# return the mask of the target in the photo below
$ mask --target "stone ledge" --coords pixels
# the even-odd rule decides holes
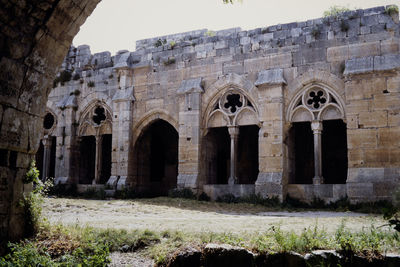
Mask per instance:
[[[255,86],[269,85],[276,85],[287,84],[287,83],[283,76],[283,69],[271,69],[269,70],[264,70],[259,72],[258,75],[257,79],[255,83]]]
[[[372,57],[356,58],[346,60],[345,64],[345,68],[344,75],[350,75],[367,73],[375,71],[383,71],[394,70],[400,68],[400,54],[388,54],[390,55],[376,56]]]

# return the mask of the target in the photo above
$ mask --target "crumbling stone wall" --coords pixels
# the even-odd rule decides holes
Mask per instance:
[[[20,238],[23,232],[24,218],[21,208],[18,204],[24,191],[29,190],[22,183],[22,179],[38,147],[42,132],[42,119],[48,95],[51,89],[50,85],[74,37],[85,20],[91,13],[99,1],[95,0],[74,1],[60,0],[49,0],[45,1],[1,1],[0,38],[0,180],[0,241],[5,241]]]

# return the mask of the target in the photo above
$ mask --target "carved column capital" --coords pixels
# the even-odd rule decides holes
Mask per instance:
[[[311,123],[311,127],[314,134],[321,134],[323,130],[323,123],[320,121],[312,121]]]

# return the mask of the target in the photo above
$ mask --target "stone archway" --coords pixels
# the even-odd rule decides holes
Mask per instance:
[[[23,195],[24,187],[22,179],[39,146],[42,122],[46,105],[47,98],[51,88],[51,83],[57,72],[58,68],[66,54],[73,39],[86,19],[92,12],[100,0],[92,0],[72,1],[66,0],[34,1],[24,2],[13,0],[3,3],[0,9],[3,18],[0,34],[0,156],[0,208],[0,239],[3,243],[9,240],[15,240],[22,237],[24,225],[24,213],[18,203]]]
[[[133,150],[133,158],[131,163],[132,189],[136,191],[139,195],[148,196],[154,196],[167,195],[169,190],[176,188],[177,184],[178,168],[178,133],[173,125],[167,121],[162,119],[155,119],[142,128],[139,136],[136,140]]]

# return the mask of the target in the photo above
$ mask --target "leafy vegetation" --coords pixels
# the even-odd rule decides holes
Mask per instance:
[[[63,86],[65,82],[69,82],[71,80],[72,76],[71,72],[67,70],[65,70],[60,73],[60,74],[53,82],[53,88],[57,87],[59,83]]]
[[[163,45],[167,44],[167,40],[165,39],[158,39],[154,44],[155,47],[159,47]]]
[[[398,6],[394,5],[393,5],[386,7],[385,12],[386,14],[391,16],[394,15],[399,14],[399,10]]]
[[[351,10],[347,7],[335,5],[333,6],[332,6],[327,10],[323,12],[323,16],[326,17],[330,17],[330,16],[334,17],[338,17],[340,14]]]
[[[169,57],[168,59],[163,62],[165,66],[167,66],[175,63],[176,61],[174,57]]]
[[[191,189],[187,188],[182,188],[184,189],[173,189],[168,192],[168,196],[172,198],[179,198],[192,199],[196,199],[196,196]]]
[[[89,81],[87,84],[89,88],[95,87],[95,82],[93,81]]]

